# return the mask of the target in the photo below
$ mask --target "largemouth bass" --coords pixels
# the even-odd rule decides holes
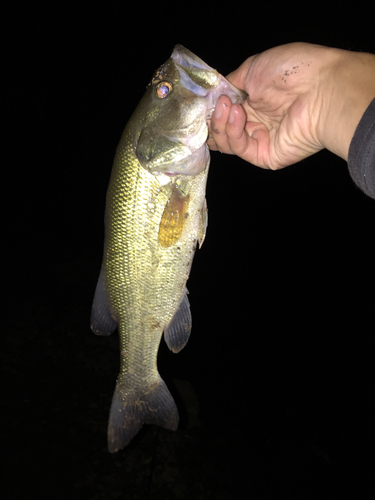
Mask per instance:
[[[155,424],[174,431],[178,425],[178,413],[174,400],[157,370],[157,354],[163,331],[168,347],[174,352],[179,352],[188,342],[192,322],[186,287],[197,242],[201,245],[204,239],[207,225],[207,212],[205,192],[210,156],[206,141],[208,132],[207,121],[211,116],[219,95],[226,94],[236,103],[242,102],[247,95],[232,86],[226,79],[181,45],[176,45],[171,56],[154,74],[144,95],[125,128],[116,152],[106,200],[104,255],[91,313],[91,328],[97,335],[109,335],[118,327],[120,342],[120,370],[111,406],[108,428],[108,449],[113,453],[126,446],[144,424]]]

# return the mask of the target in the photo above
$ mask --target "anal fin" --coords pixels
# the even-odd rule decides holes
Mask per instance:
[[[205,239],[207,227],[208,225],[208,211],[206,198],[205,197],[201,211],[199,229],[198,234],[198,238],[199,248],[201,248]]]

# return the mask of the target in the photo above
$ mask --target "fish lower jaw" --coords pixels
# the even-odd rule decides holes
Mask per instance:
[[[155,176],[166,175],[168,178],[176,176],[196,176],[205,170],[209,162],[210,154],[206,143],[205,143],[189,155],[177,161],[162,165],[160,165],[154,169],[147,166],[146,169]]]

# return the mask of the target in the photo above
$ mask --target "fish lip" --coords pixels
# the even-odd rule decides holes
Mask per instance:
[[[209,102],[207,110],[206,121],[211,120],[213,114],[215,110],[216,106],[218,100],[221,95],[225,95],[230,98],[232,104],[241,104],[247,99],[248,95],[244,90],[238,89],[230,82],[224,76],[220,75],[220,80],[218,85],[216,89],[207,95],[206,98]]]
[[[174,62],[182,66],[192,66],[198,68],[213,71],[215,70],[193,53],[181,44],[176,44],[173,49],[171,57]]]

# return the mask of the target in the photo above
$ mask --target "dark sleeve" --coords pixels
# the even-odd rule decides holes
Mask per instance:
[[[370,197],[375,198],[375,97],[366,110],[357,127],[349,148],[348,159],[349,172],[356,185]]]

